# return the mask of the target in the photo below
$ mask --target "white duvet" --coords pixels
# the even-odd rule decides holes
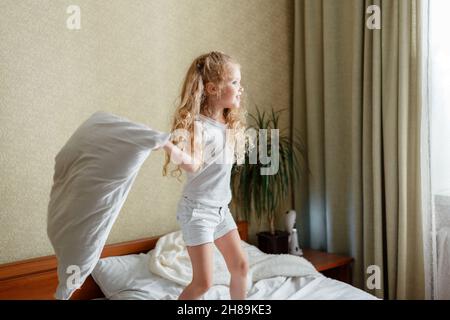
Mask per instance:
[[[107,299],[114,300],[176,300],[181,293],[184,286],[173,281],[150,272],[149,268],[150,260],[154,259],[156,253],[154,249],[146,253],[102,258],[95,268],[92,275]],[[313,275],[289,277],[285,276],[277,276],[263,279],[253,282],[247,293],[247,300],[378,300],[375,296],[343,282],[328,278],[319,273]],[[201,300],[230,300],[229,284],[215,284],[202,296]],[[258,252],[257,248],[242,242],[247,252]],[[276,274],[276,269],[271,272]]]
[[[157,243],[154,250],[151,251],[149,259],[149,268],[152,273],[181,285],[185,286],[191,282],[192,276],[192,267],[188,253],[182,237],[181,231],[177,231],[166,235],[160,238]],[[305,259],[297,256],[285,254],[275,255],[262,253],[259,249],[242,241],[243,248],[248,257],[249,267],[248,287],[251,287],[252,283],[264,279],[272,278],[277,276],[294,277],[309,276],[316,277],[320,276],[312,264]],[[213,283],[216,285],[228,285],[230,281],[230,275],[227,269],[224,259],[218,249],[214,245],[214,278]]]

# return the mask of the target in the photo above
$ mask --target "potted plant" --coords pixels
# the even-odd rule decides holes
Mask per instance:
[[[253,136],[254,148],[246,151],[244,164],[234,164],[232,171],[231,186],[238,216],[250,222],[253,215],[260,221],[264,218],[268,221],[271,230],[257,233],[259,248],[268,253],[288,253],[288,232],[275,230],[275,217],[280,205],[287,197],[293,186],[299,178],[305,167],[306,149],[298,133],[291,139],[286,129],[279,130],[279,116],[285,109],[278,111],[271,110],[270,115],[256,107],[256,116],[249,114],[251,121],[248,127],[247,132],[251,129],[259,134]],[[278,152],[278,170],[270,174],[262,174],[265,168],[266,172],[269,165],[261,162],[261,146],[265,142],[267,146],[266,150],[268,159],[273,156],[274,152]],[[278,129],[279,136],[278,143],[278,151],[276,145],[272,145],[271,129]],[[267,129],[267,135],[259,135],[260,129]],[[258,158],[255,164],[253,152],[257,152]],[[303,161],[299,160],[299,155]]]

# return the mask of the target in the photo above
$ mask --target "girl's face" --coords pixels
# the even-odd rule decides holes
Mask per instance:
[[[215,96],[211,97],[212,103],[223,108],[240,108],[240,101],[241,95],[244,90],[240,85],[241,75],[239,67],[233,64],[228,66],[229,71],[228,76],[224,81],[223,85],[220,99],[217,99]]]

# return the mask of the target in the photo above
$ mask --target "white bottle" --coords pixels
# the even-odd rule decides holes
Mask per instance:
[[[303,254],[303,253],[298,243],[298,238],[297,229],[293,227],[290,239],[289,248],[289,253],[293,255],[302,256]]]

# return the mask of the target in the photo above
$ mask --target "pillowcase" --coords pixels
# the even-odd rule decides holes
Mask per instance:
[[[121,256],[114,256],[100,259],[92,272],[92,276],[108,300],[176,300],[181,292],[183,287],[167,279],[157,276],[150,272],[148,268],[149,260],[149,254],[142,253],[140,254],[133,254]]]
[[[55,157],[54,174],[47,215],[47,233],[58,260],[58,285],[55,295],[56,299],[69,299],[75,290],[79,288],[92,271],[99,259],[106,240],[141,166],[153,149],[163,146],[170,139],[170,134],[154,130],[143,124],[137,123],[110,113],[100,111],[95,113],[79,127]]]

